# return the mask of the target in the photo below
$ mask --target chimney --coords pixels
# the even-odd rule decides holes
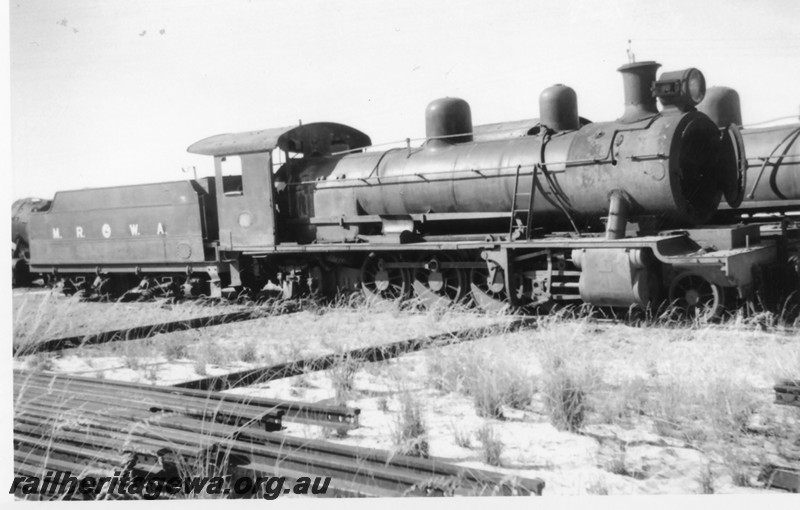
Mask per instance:
[[[626,64],[617,69],[622,73],[625,99],[625,110],[623,115],[619,120],[623,122],[633,122],[653,115],[658,113],[656,99],[653,95],[651,88],[656,78],[656,70],[661,66],[657,62],[649,61]]]

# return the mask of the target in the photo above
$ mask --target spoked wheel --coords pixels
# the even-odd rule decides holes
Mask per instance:
[[[462,301],[467,293],[467,277],[462,269],[442,266],[455,261],[452,257],[444,253],[436,255],[423,255],[419,261],[425,265],[414,270],[414,277],[413,286],[416,295],[425,306],[429,308],[436,306],[444,306]]]
[[[69,279],[63,278],[57,278],[54,283],[54,291],[59,292],[65,296],[70,296],[75,295],[76,289]]]
[[[720,316],[724,307],[724,293],[722,288],[699,275],[690,273],[686,273],[675,278],[670,286],[670,301],[689,317],[705,320],[709,320]]]
[[[368,300],[393,301],[401,300],[408,296],[411,287],[408,273],[404,268],[391,267],[391,264],[396,264],[400,260],[392,254],[372,254],[365,260],[361,270],[362,289]]]
[[[56,285],[56,289],[61,291],[62,294],[66,296],[71,296],[76,295],[81,298],[84,298],[91,294],[91,285],[82,277],[73,277],[75,278],[66,277],[59,280]]]
[[[498,311],[507,306],[507,295],[506,291],[504,270],[499,265],[494,265],[492,268],[485,266],[478,268],[472,268],[470,275],[470,292],[474,302],[480,308],[486,311]]]
[[[92,285],[93,293],[92,297],[98,300],[105,301],[109,300],[113,297],[114,283],[111,277],[107,276],[98,276],[95,279]]]

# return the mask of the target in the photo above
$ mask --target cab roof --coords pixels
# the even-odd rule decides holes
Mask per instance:
[[[273,151],[276,147],[286,152],[301,153],[308,155],[329,155],[332,151],[360,149],[371,145],[371,137],[356,129],[342,124],[327,122],[319,122],[291,127],[284,127],[245,132],[215,135],[199,141],[188,147],[187,151],[191,153],[215,156],[221,156]]]

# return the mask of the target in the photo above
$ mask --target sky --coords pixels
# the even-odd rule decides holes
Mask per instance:
[[[745,124],[800,113],[800,3],[792,0],[656,1],[631,0],[581,1],[402,1],[112,0],[10,0],[9,8],[11,199],[27,196],[51,197],[56,190],[187,179],[181,168],[195,166],[200,176],[212,174],[211,158],[186,153],[186,146],[213,134],[291,125],[298,122],[333,121],[351,125],[369,134],[375,144],[424,136],[424,111],[428,102],[441,96],[461,96],[471,104],[474,125],[538,116],[538,96],[544,88],[559,82],[576,89],[580,115],[596,121],[614,120],[623,110],[622,80],[616,68],[627,62],[628,40],[637,61],[656,60],[668,71],[697,66],[710,85],[734,86],[740,93]]]

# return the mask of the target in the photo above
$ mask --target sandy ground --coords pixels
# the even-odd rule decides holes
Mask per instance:
[[[634,494],[764,493],[757,476],[766,463],[796,463],[800,458],[800,409],[773,405],[772,384],[784,378],[800,379],[800,339],[787,334],[764,332],[747,324],[685,328],[636,328],[581,319],[544,320],[538,328],[484,338],[473,342],[419,352],[380,363],[345,362],[336,368],[231,391],[251,395],[314,402],[343,402],[361,409],[361,427],[343,437],[319,427],[287,424],[286,433],[399,451],[407,444],[399,438],[406,408],[419,408],[422,433],[418,440],[427,444],[431,454],[460,464],[545,479],[547,495]],[[359,307],[303,312],[67,352],[58,356],[40,355],[17,359],[14,366],[156,384],[170,384],[205,376],[315,356],[463,328],[480,326],[509,318],[458,310],[429,312]],[[19,329],[31,324],[62,334],[94,332],[117,322],[108,317],[110,305],[84,303],[69,313],[69,325],[48,326],[46,319],[31,319],[30,314],[47,314],[47,307],[68,308],[59,298],[43,297],[37,306],[28,295],[14,295],[15,326]],[[584,416],[579,428],[572,432],[553,425],[551,389],[558,377],[566,377],[582,391]],[[506,396],[510,387],[530,398],[502,401],[500,417],[480,413],[474,387],[489,387]],[[158,308],[152,304],[131,304],[138,309],[112,310],[150,319],[167,320],[197,312],[194,308]],[[499,453],[499,467],[484,463],[490,445]]]
[[[645,415],[624,419],[607,420],[608,409],[595,406],[578,434],[559,430],[551,424],[540,393],[524,411],[503,407],[503,420],[478,416],[472,397],[431,387],[431,368],[441,356],[458,356],[452,350],[472,350],[477,357],[511,347],[534,378],[542,373],[534,354],[524,346],[554,337],[567,339],[573,328],[541,333],[534,331],[484,339],[474,344],[417,353],[358,371],[349,404],[362,409],[361,427],[342,439],[331,438],[348,444],[395,449],[403,396],[409,393],[421,407],[431,454],[466,465],[547,480],[547,495],[625,494],[695,494],[703,492],[703,481],[710,479],[715,493],[762,493],[756,478],[766,456],[778,461],[780,448],[788,448],[800,438],[800,410],[772,405],[772,378],[766,365],[774,365],[775,374],[783,374],[789,362],[800,369],[800,343],[766,335],[730,339],[726,334],[681,342],[669,335],[659,339],[625,326],[594,327],[591,336],[578,334],[574,337],[595,345],[584,345],[602,373],[594,397],[606,400],[608,388],[624,379],[630,380],[655,369],[668,373],[680,358],[688,366],[695,355],[714,352],[725,359],[708,359],[693,370],[683,369],[682,373],[666,375],[669,381],[684,380],[689,387],[702,382],[688,382],[693,376],[718,385],[708,374],[712,366],[729,365],[743,355],[761,356],[762,372],[747,375],[747,390],[753,392],[755,405],[746,422],[753,431],[734,441],[742,451],[741,463],[755,462],[745,467],[751,487],[736,486],[722,452],[730,445],[715,436],[712,424],[697,422],[697,427],[709,429],[706,437],[700,440],[683,437],[684,433],[661,435],[653,419]],[[315,401],[333,401],[334,391],[329,374],[319,373],[269,383],[260,388],[238,389],[238,393]],[[503,444],[500,468],[485,465],[478,430],[489,425]],[[781,440],[757,434],[758,427],[779,426],[791,437]],[[290,426],[287,432],[319,438],[321,433],[312,427]],[[645,352],[658,361],[654,366],[648,358],[637,365],[632,359],[642,359]],[[458,446],[457,436],[468,438],[469,446]],[[719,395],[718,406],[726,407],[725,395]],[[695,397],[685,397],[687,406]]]

